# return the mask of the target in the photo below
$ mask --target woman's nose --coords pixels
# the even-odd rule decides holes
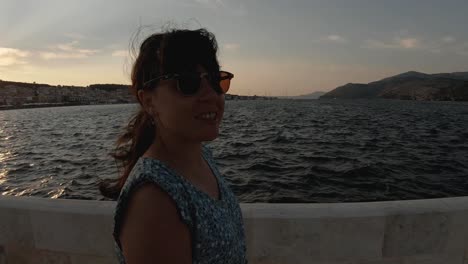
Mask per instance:
[[[219,95],[215,88],[214,84],[210,82],[207,78],[202,78],[201,81],[200,86],[201,84],[201,95],[202,97],[211,96],[217,96]]]

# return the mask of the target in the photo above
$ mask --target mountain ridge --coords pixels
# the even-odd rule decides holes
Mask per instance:
[[[319,99],[341,98],[342,99],[374,99],[378,98],[408,100],[451,101],[468,101],[468,72],[463,72],[441,73],[430,74],[414,71],[410,71],[392,76],[376,81],[365,84],[357,83],[348,83],[324,94]]]

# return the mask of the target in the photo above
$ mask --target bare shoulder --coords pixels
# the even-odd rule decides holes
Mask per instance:
[[[182,221],[179,216],[175,202],[172,199],[167,193],[155,184],[149,183],[138,188],[133,195],[129,202],[129,206],[125,216],[120,236],[121,247],[127,264],[142,263],[191,263],[191,237],[189,229]]]

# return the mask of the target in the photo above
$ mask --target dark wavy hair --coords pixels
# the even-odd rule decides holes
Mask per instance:
[[[121,190],[136,162],[145,152],[153,142],[155,138],[156,128],[157,124],[151,122],[152,118],[143,107],[143,103],[139,99],[137,95],[138,90],[142,89],[147,90],[152,90],[157,87],[157,83],[144,87],[144,83],[151,79],[163,74],[191,71],[196,69],[197,64],[199,64],[209,71],[219,71],[220,67],[217,59],[217,55],[218,46],[214,35],[205,29],[191,30],[172,29],[161,33],[152,34],[144,40],[140,46],[138,53],[132,67],[130,92],[136,97],[140,105],[139,109],[131,118],[125,130],[118,138],[115,144],[115,150],[108,154],[114,158],[118,167],[119,175],[117,179],[108,179],[102,180],[99,184],[99,189],[102,195],[106,197],[114,200],[118,199]]]

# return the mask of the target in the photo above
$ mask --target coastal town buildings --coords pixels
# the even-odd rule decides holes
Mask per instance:
[[[107,85],[107,87],[111,87],[114,89],[101,89],[98,87],[65,86],[57,85],[59,86],[39,85],[20,83],[4,82],[0,81],[0,106],[18,106],[36,104],[64,104],[68,103],[77,104],[102,104],[125,103],[136,103],[136,101],[130,93],[127,86],[123,85]]]
[[[74,104],[72,105],[100,104],[138,103],[130,92],[128,85],[108,84],[95,84],[87,86],[64,86],[60,85],[54,86],[43,84],[30,83],[10,82],[0,80],[0,108],[12,107],[51,105],[57,104],[58,105]],[[225,100],[262,100],[277,99],[272,97],[252,96],[244,96],[225,94]]]

